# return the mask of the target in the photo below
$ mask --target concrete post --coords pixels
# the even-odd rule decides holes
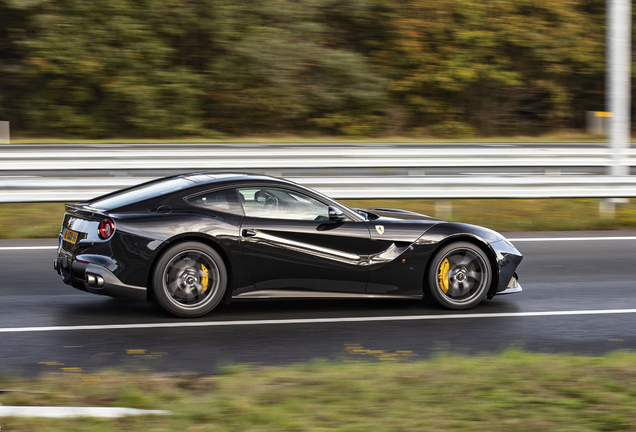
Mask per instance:
[[[10,122],[6,121],[0,121],[0,144],[9,144],[10,142]]]
[[[625,150],[629,147],[631,135],[630,124],[630,108],[631,88],[630,84],[631,64],[631,0],[607,0],[607,50],[606,105],[612,116],[610,120],[609,143],[612,150],[612,162],[609,174],[617,176],[629,175],[629,168],[626,164],[625,157]]]

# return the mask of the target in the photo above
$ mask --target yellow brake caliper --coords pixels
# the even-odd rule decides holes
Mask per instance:
[[[449,269],[449,263],[447,258],[445,258],[443,262],[441,264],[439,268],[439,273],[438,277],[442,291],[447,294],[449,287],[448,273]]]
[[[208,275],[208,270],[202,263],[201,265],[201,269],[203,274],[201,277],[201,284],[203,288],[202,293],[206,293],[208,286],[208,280],[209,282]]]

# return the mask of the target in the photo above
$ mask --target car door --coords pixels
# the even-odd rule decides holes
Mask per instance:
[[[297,190],[267,186],[238,188],[239,196],[244,208],[245,216],[241,228],[241,248],[257,290],[298,290],[364,293],[368,277],[368,267],[367,263],[370,244],[370,232],[363,222],[349,220],[335,221],[329,219],[329,205]]]

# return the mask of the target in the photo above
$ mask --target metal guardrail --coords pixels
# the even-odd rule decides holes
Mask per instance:
[[[182,149],[166,150],[95,149],[43,151],[0,150],[0,202],[36,202],[79,201],[143,182],[155,177],[157,173],[143,174],[144,170],[172,170],[191,171],[211,169],[234,170],[256,170],[275,175],[282,169],[320,169],[320,173],[307,176],[296,174],[290,179],[336,198],[544,198],[567,197],[612,198],[636,197],[636,177],[614,177],[601,175],[463,176],[422,176],[423,168],[452,167],[545,167],[547,172],[556,167],[609,167],[612,162],[609,151],[601,148],[490,148],[462,149],[450,147],[446,148],[297,148],[271,149],[266,148],[203,150]],[[349,177],[338,176],[336,168],[376,168],[373,175]],[[419,175],[397,176],[382,175],[382,168],[408,168],[407,172]],[[109,177],[109,171],[121,172],[135,169],[140,177]],[[628,149],[624,156],[626,165],[636,166],[636,150]],[[92,176],[69,177],[69,172],[92,171]]]
[[[477,177],[447,177],[410,176],[373,178],[365,177],[313,177],[291,178],[290,180],[317,190],[336,199],[393,198],[419,198],[438,199],[461,198],[621,198],[636,197],[636,177],[580,176],[550,176],[507,177],[501,176]],[[85,178],[79,179],[57,178],[23,178],[0,180],[0,202],[35,202],[80,201],[101,195],[124,187],[133,186],[149,179],[145,178]]]
[[[244,169],[320,168],[411,167],[415,168],[444,167],[606,167],[612,164],[609,149],[496,148],[490,149],[455,149],[451,147],[445,149],[407,148],[314,148],[219,150],[136,150],[116,149],[37,151],[0,151],[0,171],[35,171],[39,170],[60,171],[84,169],[88,170],[165,169],[222,169],[237,170]],[[636,149],[628,149],[625,154],[625,164],[636,167]]]

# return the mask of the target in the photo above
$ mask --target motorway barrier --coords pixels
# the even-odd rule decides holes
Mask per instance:
[[[427,198],[436,199],[459,198],[623,198],[636,197],[636,178],[574,173],[555,175],[562,168],[595,167],[597,171],[607,172],[614,162],[608,149],[587,147],[551,148],[516,147],[460,148],[451,145],[441,148],[411,147],[358,147],[339,145],[321,147],[257,148],[199,148],[188,147],[133,149],[122,147],[97,145],[93,147],[50,149],[42,148],[0,150],[0,202],[39,202],[80,201],[162,176],[166,172],[187,172],[201,170],[219,170],[248,171],[277,175],[284,169],[294,173],[290,179],[338,199],[373,198]],[[478,175],[423,175],[431,168],[454,168],[458,167],[483,168],[497,171]],[[636,166],[636,149],[627,149],[621,161],[628,166]],[[524,167],[534,167],[544,171],[531,175],[518,175],[513,172]],[[126,177],[127,173],[134,173],[135,177]]]
[[[393,168],[490,167],[609,167],[612,163],[610,150],[602,148],[490,148],[460,149],[449,146],[445,148],[345,148],[341,147],[325,148],[278,148],[198,150],[176,148],[172,150],[133,150],[122,148],[102,148],[74,150],[0,151],[0,171],[36,171],[107,170],[183,169],[190,170],[219,169],[230,170],[304,168]],[[636,166],[636,149],[628,149],[623,156],[625,165]]]
[[[393,198],[417,198],[440,199],[463,198],[625,198],[636,197],[636,177],[588,176],[535,176],[513,177],[504,176],[456,177],[407,176],[403,177],[308,177],[289,178],[293,181],[319,191],[336,199]],[[95,197],[122,188],[137,185],[151,178],[54,178],[34,177],[23,178],[0,179],[0,202],[75,202]]]

